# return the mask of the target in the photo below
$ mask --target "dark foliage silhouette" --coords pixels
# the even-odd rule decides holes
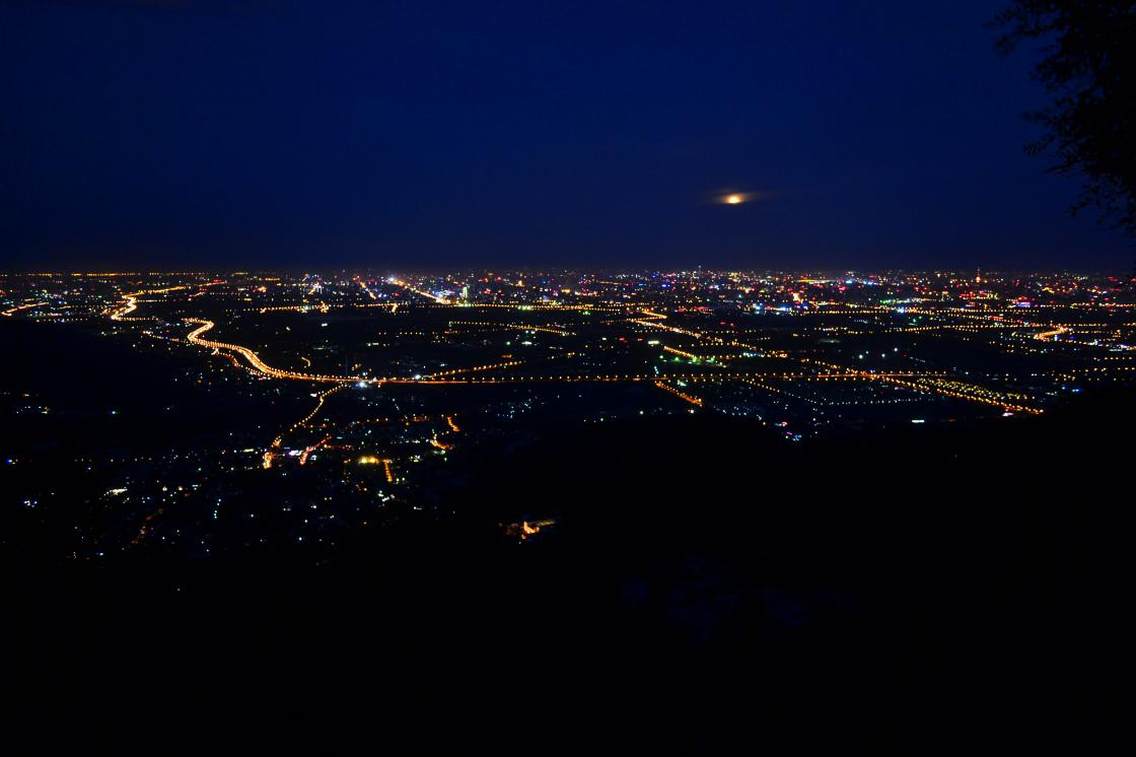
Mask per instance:
[[[1074,212],[1090,206],[1098,208],[1105,219],[1116,223],[1131,234],[1136,234],[1136,151],[1131,140],[1135,97],[1131,78],[1136,65],[1136,3],[1126,0],[1018,0],[996,17],[991,25],[1000,32],[996,45],[1007,54],[1028,40],[1044,41],[1043,55],[1033,73],[1054,98],[1049,106],[1028,116],[1043,127],[1045,133],[1027,148],[1030,153],[1056,157],[1052,170],[1061,174],[1080,173],[1085,179],[1084,190],[1073,208]]]

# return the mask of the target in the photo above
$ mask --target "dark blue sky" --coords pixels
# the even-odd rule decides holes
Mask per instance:
[[[377,268],[463,264],[796,267],[937,266],[1131,268],[1132,244],[1086,215],[1072,220],[1064,211],[1078,191],[1076,181],[1045,175],[1045,162],[1022,154],[1034,131],[1020,116],[1044,97],[1028,75],[1030,55],[1000,58],[984,25],[1003,0],[935,2],[868,0],[514,2],[195,0],[0,0],[0,265],[7,267],[373,266]],[[724,189],[767,192],[765,199],[735,208],[709,203],[707,198]]]

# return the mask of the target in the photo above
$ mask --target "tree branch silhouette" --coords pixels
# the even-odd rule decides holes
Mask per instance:
[[[1136,98],[1131,79],[1136,68],[1136,3],[1131,0],[1016,0],[990,23],[998,31],[997,48],[1008,55],[1026,40],[1042,41],[1042,58],[1032,73],[1053,98],[1051,104],[1026,116],[1044,129],[1042,137],[1027,146],[1029,155],[1049,155],[1056,159],[1049,170],[1061,174],[1080,174],[1084,180],[1083,191],[1071,210],[1075,213],[1090,206],[1098,208],[1103,219],[1119,226],[1136,237],[1136,142],[1133,129]]]

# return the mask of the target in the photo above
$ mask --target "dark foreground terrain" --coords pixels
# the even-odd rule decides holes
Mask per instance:
[[[331,555],[277,551],[189,562],[144,553],[103,564],[55,563],[12,554],[5,569],[10,691],[17,694],[16,718],[45,746],[60,739],[95,748],[163,752],[180,748],[276,752],[515,750],[760,751],[984,752],[1059,745],[1080,750],[1104,734],[1120,703],[1104,696],[1101,682],[1122,671],[1129,532],[1121,526],[1130,488],[1130,446],[1124,438],[1136,417],[1127,398],[1102,395],[1045,417],[966,427],[911,428],[789,446],[756,427],[697,417],[593,429],[514,453],[460,493],[462,517],[442,523],[412,523],[361,536]],[[524,544],[503,535],[499,523],[520,518],[557,520]]]

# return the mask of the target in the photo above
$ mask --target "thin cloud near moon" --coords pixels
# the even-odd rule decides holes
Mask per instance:
[[[763,191],[723,190],[714,193],[710,201],[713,204],[736,206],[767,199],[772,196],[772,193]]]

